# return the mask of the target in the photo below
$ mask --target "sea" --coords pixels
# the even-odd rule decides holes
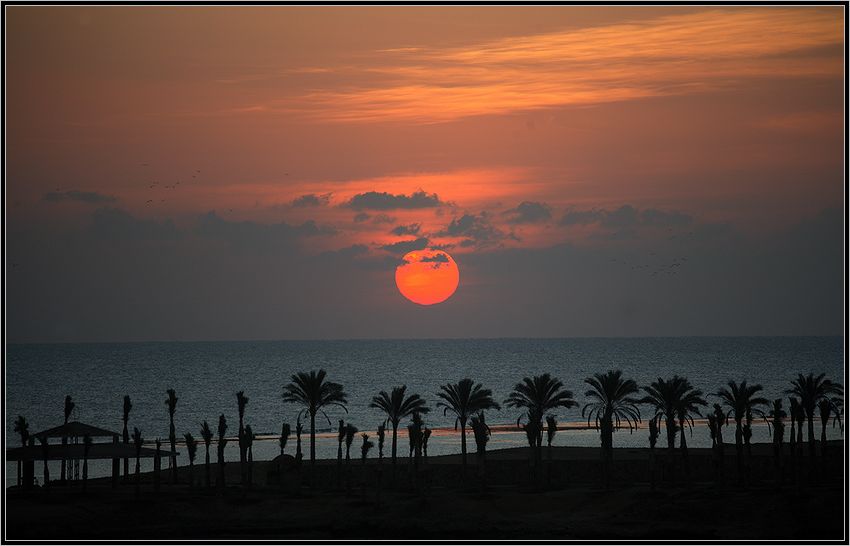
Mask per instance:
[[[582,418],[581,408],[587,402],[585,377],[616,368],[643,386],[660,377],[684,376],[705,393],[710,404],[719,401],[712,394],[731,380],[759,383],[767,399],[783,398],[788,408],[786,390],[798,373],[825,373],[828,378],[845,385],[844,341],[842,337],[661,337],[647,338],[478,339],[178,342],[45,344],[10,344],[6,346],[4,394],[6,448],[21,445],[12,425],[19,414],[27,418],[31,434],[62,424],[65,395],[71,395],[76,405],[71,419],[120,433],[123,397],[131,396],[130,428],[139,427],[147,444],[159,436],[166,445],[168,434],[167,389],[175,388],[178,398],[175,420],[178,437],[189,431],[200,441],[200,426],[205,419],[214,431],[221,413],[228,419],[228,436],[236,435],[238,427],[236,392],[242,390],[249,399],[244,420],[259,437],[254,446],[254,460],[268,460],[280,453],[277,439],[284,421],[292,426],[293,434],[286,449],[291,455],[295,449],[294,426],[300,407],[282,402],[282,390],[294,372],[325,369],[329,380],[342,384],[348,398],[347,413],[334,407],[318,418],[317,457],[335,459],[337,450],[336,429],[340,418],[372,436],[384,417],[369,405],[373,395],[405,384],[409,392],[421,394],[431,408],[424,421],[434,432],[428,444],[429,455],[456,453],[460,450],[459,433],[454,430],[454,419],[435,406],[440,385],[469,377],[489,389],[500,404],[523,377],[549,372],[572,391],[579,407],[557,411],[558,422],[576,427],[558,432],[553,445],[598,446],[600,434]],[[504,407],[487,415],[494,432],[488,449],[527,445],[524,434],[515,427],[521,411]],[[614,447],[647,447],[646,428],[631,432],[627,428],[614,433]],[[690,447],[710,446],[709,428],[698,420],[687,441]],[[769,433],[764,421],[754,424],[754,441],[769,441]],[[91,476],[108,475],[109,462],[91,464]],[[399,454],[407,454],[406,423],[400,426]],[[6,462],[6,486],[15,484],[16,465]],[[236,441],[229,443],[225,458],[238,461]],[[842,430],[829,424],[829,438],[843,438]],[[305,458],[309,453],[308,421],[303,436]],[[188,463],[184,446],[178,446],[180,465]],[[58,476],[58,461],[49,468],[53,477]],[[359,436],[351,451],[359,457]],[[40,480],[41,464],[35,466]]]

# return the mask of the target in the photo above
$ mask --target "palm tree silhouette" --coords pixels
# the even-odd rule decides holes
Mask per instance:
[[[224,455],[225,447],[228,441],[226,438],[227,423],[224,414],[220,414],[217,430],[218,440],[217,448],[218,476],[217,485],[222,491],[226,488],[225,475],[225,462]]]
[[[527,434],[533,433],[535,447],[531,450],[536,452],[536,467],[542,460],[542,420],[547,413],[562,407],[567,409],[578,405],[573,399],[573,393],[563,388],[563,383],[547,373],[532,378],[526,377],[516,385],[505,401],[505,406],[526,409],[530,427],[525,429]],[[522,417],[517,420],[518,425]]]
[[[792,382],[792,388],[786,390],[786,394],[792,394],[799,398],[800,405],[805,412],[808,428],[809,451],[811,456],[815,456],[815,437],[813,420],[817,405],[821,399],[830,399],[835,395],[840,396],[844,393],[841,385],[824,378],[826,374],[822,373],[816,377],[810,372],[806,377],[801,374]]]
[[[66,395],[64,402],[64,424],[67,425],[69,419],[75,407],[75,404],[70,395]],[[67,475],[66,468],[67,470],[67,462],[64,457],[61,462],[61,482],[65,483]],[[67,444],[67,437],[62,436],[62,443],[63,446]]]
[[[640,421],[640,413],[637,405],[639,401],[631,396],[639,392],[636,382],[630,379],[623,379],[621,370],[610,370],[604,374],[597,373],[583,381],[591,387],[584,395],[592,400],[582,408],[582,417],[587,417],[589,426],[591,419],[595,420],[596,428],[601,431],[601,440],[604,482],[607,488],[610,480],[610,464],[613,457],[613,433],[615,429],[619,429],[624,420],[627,424],[631,433]]]
[[[210,447],[213,436],[213,433],[205,419],[204,419],[200,433],[205,445],[205,485],[208,489],[211,485],[210,458]]]
[[[338,441],[337,464],[337,489],[341,488],[342,476],[342,469],[343,451],[342,446],[346,437],[346,426],[344,420],[340,418],[338,426]]]
[[[702,398],[703,391],[693,388],[687,380],[682,380],[680,388],[681,395],[676,406],[676,412],[679,422],[679,427],[681,431],[680,440],[680,448],[682,452],[685,473],[686,479],[690,474],[689,463],[685,429],[686,425],[692,434],[693,424],[693,415],[702,416],[698,407],[707,405],[707,401]]]
[[[158,492],[160,489],[161,459],[160,455],[161,445],[161,440],[158,436],[155,441],[155,450],[156,452],[154,460],[155,491]]]
[[[784,437],[784,433],[785,425],[783,420],[787,415],[782,407],[782,399],[774,399],[772,408],[767,416],[771,419],[767,421],[769,430],[772,436],[772,442],[774,454],[774,463],[777,485],[780,483],[782,474],[782,466],[781,462],[782,452],[782,444]]]
[[[29,439],[29,426],[25,417],[19,415],[14,424],[14,432],[19,434],[21,439],[21,446],[25,447]],[[22,487],[22,463],[19,459],[17,462],[17,485]]]
[[[546,416],[547,455],[547,480],[551,486],[552,480],[552,463],[553,455],[552,444],[557,431],[557,420],[555,415],[550,414]]]
[[[123,399],[122,421],[123,423],[122,439],[124,444],[129,444],[130,438],[128,427],[129,415],[132,408],[131,400],[129,395],[125,395]],[[129,479],[129,458],[125,457],[123,460],[124,472],[124,480],[126,483]]]
[[[741,422],[746,418],[750,427],[753,413],[764,416],[764,412],[758,407],[768,405],[769,401],[763,397],[755,395],[764,389],[760,384],[748,385],[746,380],[738,384],[730,380],[727,384],[729,388],[723,388],[714,393],[721,399],[723,404],[728,410],[726,415],[734,418],[736,425],[735,437],[736,441],[736,454],[739,485],[744,482],[743,463],[743,451],[744,429]]]
[[[469,378],[465,378],[454,384],[446,384],[441,386],[437,395],[441,400],[435,405],[442,408],[445,416],[449,411],[456,416],[455,425],[455,431],[460,425],[461,437],[462,467],[465,475],[467,462],[466,425],[469,417],[474,414],[485,410],[494,409],[499,410],[501,406],[493,400],[491,389],[484,389],[481,383],[476,384]]]
[[[366,493],[366,472],[365,470],[368,453],[374,446],[374,442],[370,441],[367,433],[360,434],[362,438],[361,453],[361,463],[363,470],[361,478],[361,486],[362,490],[361,495],[365,499]]]
[[[406,384],[398,387],[394,387],[389,395],[386,391],[380,391],[378,395],[373,398],[369,406],[371,408],[379,409],[385,413],[392,427],[392,441],[391,454],[393,469],[393,479],[395,475],[395,468],[397,457],[397,430],[401,420],[418,412],[428,412],[430,408],[426,407],[426,403],[419,395],[414,393],[405,397],[406,389]]]
[[[302,453],[301,442],[301,435],[303,430],[303,426],[299,418],[296,422],[296,453],[295,457],[297,465],[300,466],[301,461],[303,457]]]
[[[330,420],[322,408],[330,406],[337,406],[341,408],[347,413],[347,398],[341,384],[325,381],[326,373],[324,369],[318,371],[300,372],[291,376],[291,382],[284,387],[283,398],[284,402],[299,404],[305,406],[298,415],[299,420],[302,413],[307,413],[310,417],[310,438],[311,444],[310,449],[311,471],[312,476],[315,466],[315,435],[316,431],[315,420],[317,413],[322,413],[330,424]]]
[[[840,412],[839,405],[841,401],[838,397],[832,398],[821,398],[818,403],[818,408],[821,424],[821,454],[824,455],[827,449],[827,438],[826,431],[828,423],[831,417],[833,417],[833,427],[836,422],[840,422]]]
[[[689,472],[688,457],[685,428],[693,426],[692,414],[700,415],[697,407],[708,403],[701,397],[702,391],[695,389],[686,378],[675,375],[670,380],[659,378],[649,386],[642,387],[646,395],[639,403],[647,404],[653,407],[654,411],[652,419],[659,419],[664,418],[667,432],[668,451],[672,454],[674,449],[677,427],[681,429],[680,446],[683,457],[684,468],[686,476]]]
[[[470,425],[472,429],[476,446],[477,460],[477,472],[482,492],[486,487],[485,475],[486,453],[486,446],[489,440],[491,433],[490,429],[485,420],[484,412],[482,411],[477,415],[472,415],[470,419]]]
[[[378,462],[379,466],[382,462],[383,456],[383,451],[385,440],[385,425],[382,423],[377,426],[378,446],[378,455],[379,453]]]
[[[713,412],[708,415],[708,424],[712,441],[712,450],[715,479],[720,485],[722,482],[724,451],[724,447],[722,435],[722,426],[728,422],[728,419],[725,412],[720,404],[716,403],[713,406]]]
[[[90,450],[92,443],[92,439],[90,435],[86,434],[83,439],[84,448],[83,451],[83,480],[82,489],[84,493],[87,489],[88,469],[88,458]]]
[[[194,488],[194,463],[197,452],[197,441],[191,433],[187,432],[184,435],[189,461],[189,482],[190,488]]]
[[[345,426],[345,445],[346,447],[345,451],[346,471],[346,491],[348,495],[350,495],[351,485],[350,480],[351,476],[350,461],[350,449],[358,429],[354,426],[349,424]]]
[[[656,486],[655,469],[656,464],[655,461],[655,448],[659,434],[658,423],[658,417],[653,417],[648,422],[650,450],[650,476],[651,488],[654,492]]]
[[[238,408],[239,425],[238,432],[238,436],[240,459],[240,473],[242,485],[244,486],[246,482],[246,453],[247,447],[243,438],[244,432],[244,415],[247,404],[249,400],[247,396],[244,395],[244,391],[240,391],[236,393]]]
[[[171,452],[168,457],[169,467],[171,470],[171,480],[172,484],[176,484],[177,480],[176,445],[176,433],[174,423],[174,416],[176,409],[178,398],[174,389],[168,389],[167,392],[168,397],[165,402],[167,406],[169,415],[169,440],[171,448]]]
[[[137,427],[134,427],[134,431],[132,437],[134,443],[136,456],[135,467],[135,497],[138,498],[140,494],[140,482],[141,478],[140,469],[140,462],[143,439],[141,432]]]
[[[253,448],[254,434],[250,425],[245,425],[243,433],[244,443],[247,454],[246,469],[245,471],[246,477],[245,481],[250,488],[253,484]]]
[[[423,460],[423,464],[427,464],[428,452],[427,454],[428,442],[429,438],[432,433],[432,429],[425,427],[422,432],[422,442]]]

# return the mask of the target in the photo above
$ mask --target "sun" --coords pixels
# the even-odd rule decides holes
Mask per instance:
[[[457,288],[459,281],[459,271],[456,263],[450,255],[442,250],[426,249],[410,252],[404,256],[402,264],[396,268],[395,277],[397,286],[402,295],[413,302],[422,305],[431,305],[443,302],[453,295]]]

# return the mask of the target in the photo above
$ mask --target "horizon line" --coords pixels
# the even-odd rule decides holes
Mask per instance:
[[[669,339],[750,338],[845,338],[840,334],[750,334],[716,335],[697,334],[695,335],[630,335],[608,336],[604,335],[594,336],[505,336],[483,337],[426,337],[406,338],[400,337],[372,338],[368,337],[332,338],[283,338],[209,339],[136,340],[86,341],[6,341],[5,346],[18,345],[68,345],[81,344],[98,345],[114,344],[211,343],[269,343],[292,342],[353,342],[362,341],[371,342],[394,341],[488,341],[511,340],[570,340],[603,339],[617,340],[630,339]]]

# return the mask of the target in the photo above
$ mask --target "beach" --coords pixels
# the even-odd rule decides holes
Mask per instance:
[[[841,539],[843,535],[842,442],[830,442],[828,456],[812,459],[812,475],[802,471],[795,486],[787,457],[782,484],[776,484],[771,445],[753,444],[751,482],[745,487],[735,484],[735,446],[726,444],[724,483],[712,479],[710,449],[689,449],[689,475],[682,474],[680,451],[669,454],[657,447],[656,469],[665,468],[667,456],[672,472],[657,474],[655,489],[647,479],[649,449],[615,449],[611,486],[604,487],[599,474],[600,454],[597,448],[557,448],[549,456],[544,446],[542,470],[549,476],[540,486],[531,481],[528,448],[499,449],[487,453],[484,486],[477,475],[475,454],[470,452],[465,481],[459,455],[421,458],[415,487],[404,456],[399,458],[395,487],[391,487],[390,460],[368,459],[366,465],[352,455],[349,487],[345,462],[339,479],[337,460],[316,461],[316,490],[308,487],[309,460],[302,462],[300,489],[297,471],[290,465],[282,485],[277,479],[277,461],[254,462],[253,484],[250,488],[239,486],[239,460],[226,462],[227,486],[223,491],[203,488],[204,464],[195,464],[193,488],[188,487],[188,468],[180,467],[179,483],[171,486],[167,469],[162,469],[160,491],[155,490],[153,473],[142,473],[139,499],[135,498],[133,481],[113,488],[110,478],[90,479],[84,494],[80,485],[28,491],[7,489],[7,536],[8,540],[73,538],[82,539],[417,539],[646,539]],[[376,488],[379,467],[383,487]]]

